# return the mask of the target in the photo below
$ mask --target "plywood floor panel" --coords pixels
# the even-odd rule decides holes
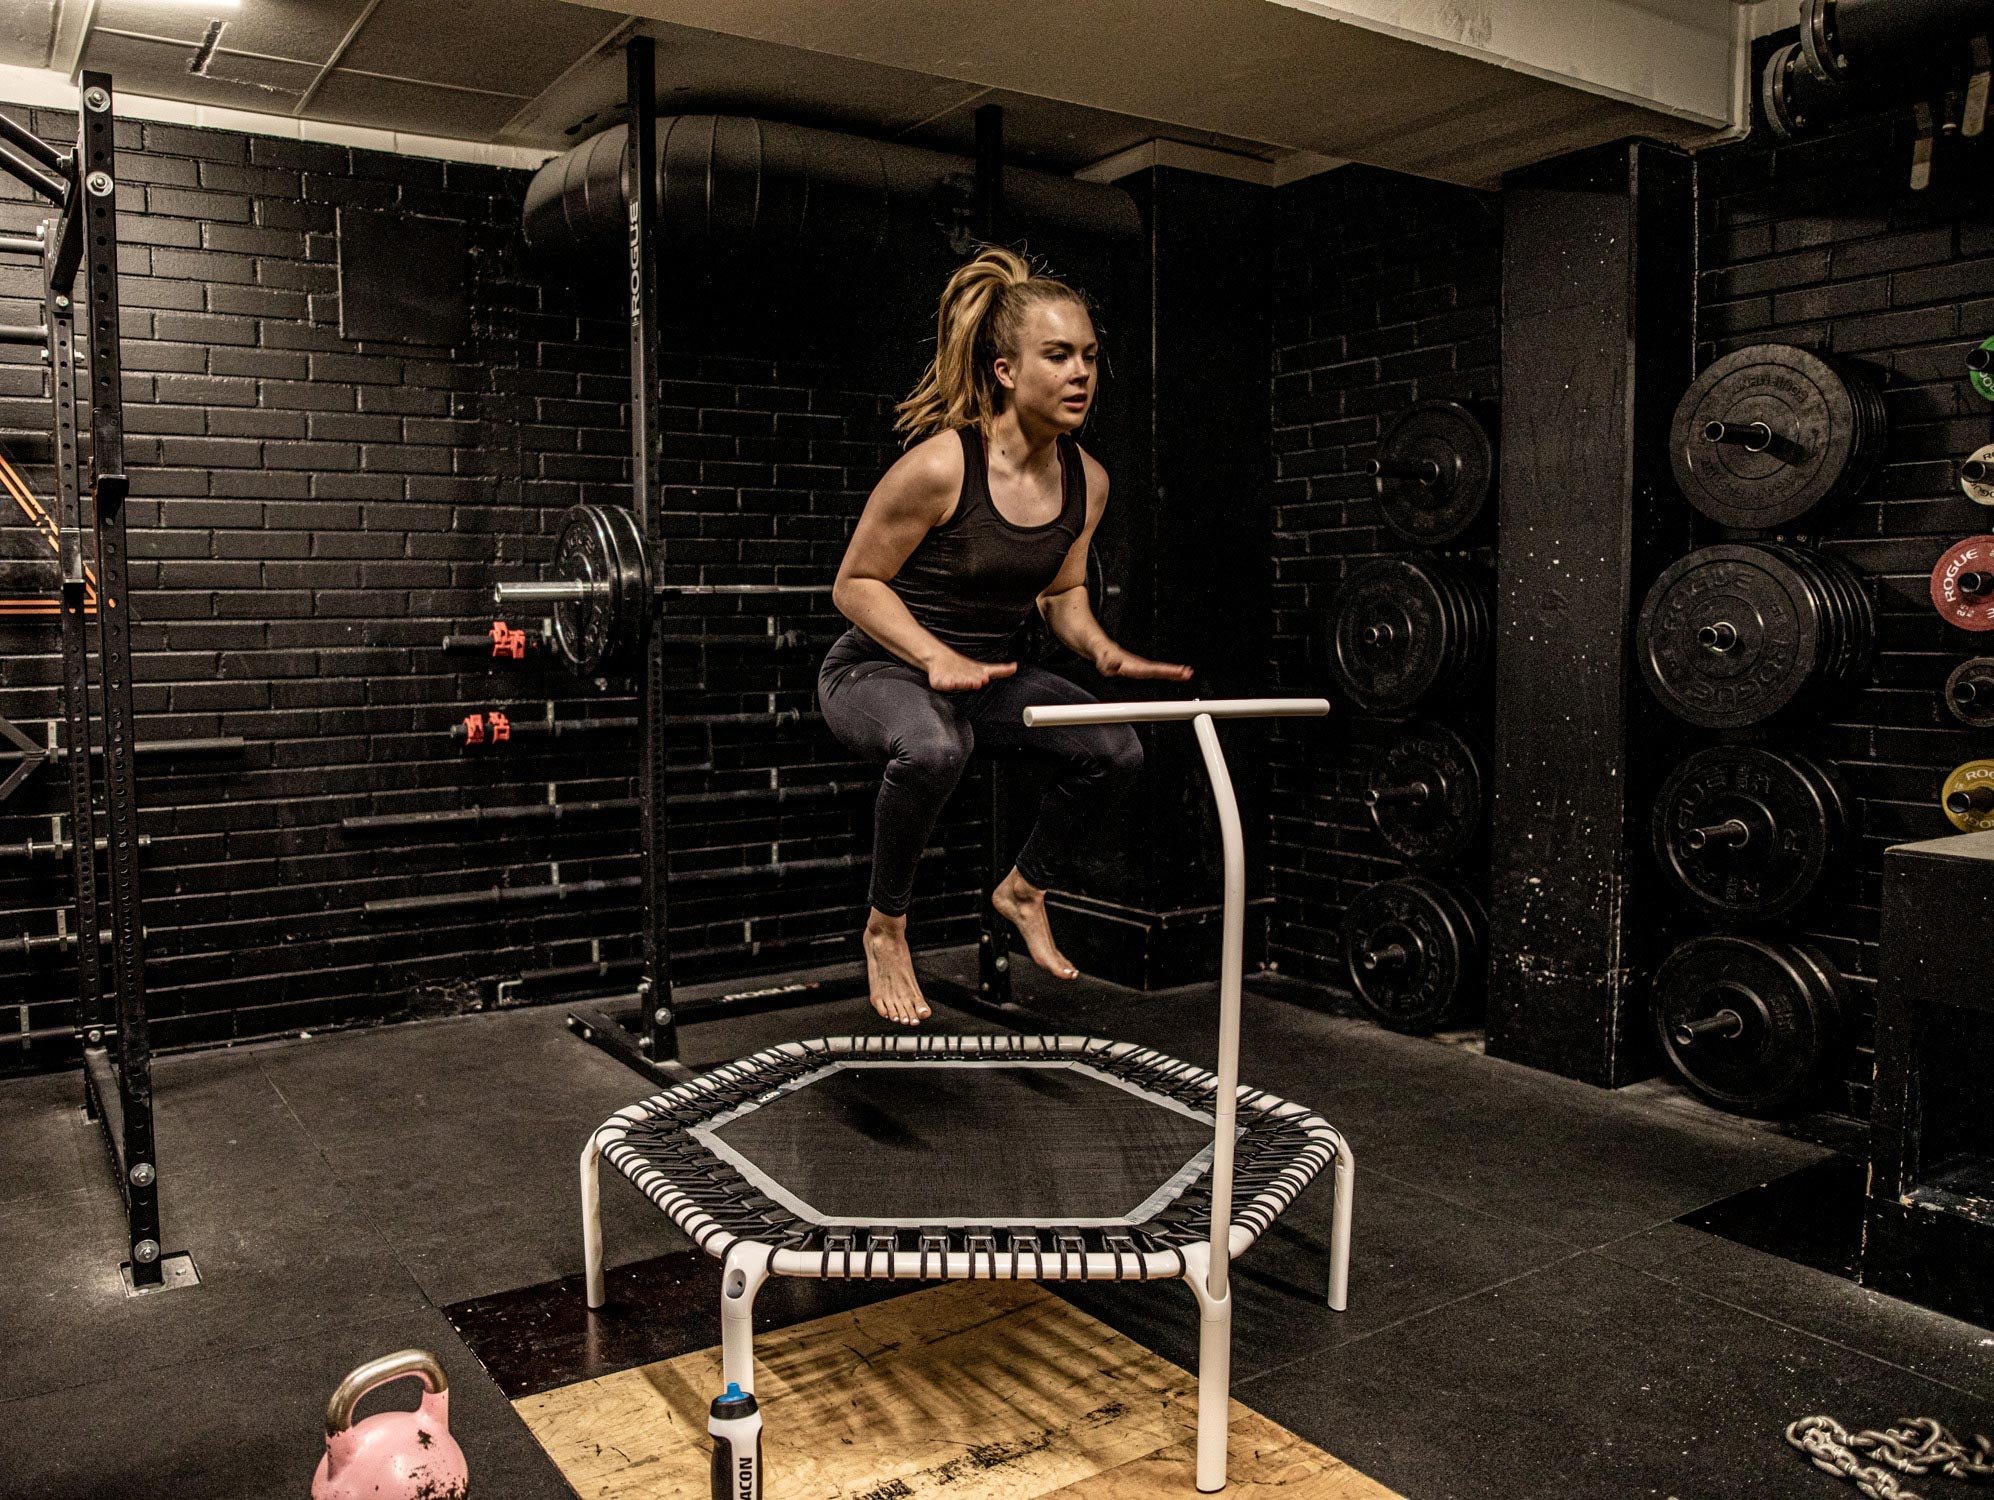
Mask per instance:
[[[768,1335],[758,1343],[758,1395],[763,1406],[767,1493],[788,1500],[1115,1500],[1194,1493],[1195,1378],[1031,1282],[947,1283]],[[712,1348],[521,1399],[516,1408],[584,1500],[708,1500],[706,1408],[722,1385],[720,1350]],[[1398,1500],[1391,1491],[1237,1402],[1232,1405],[1229,1495],[1294,1500]],[[1185,1318],[1196,1315],[1187,1292]]]

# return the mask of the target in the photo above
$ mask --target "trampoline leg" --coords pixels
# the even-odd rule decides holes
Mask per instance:
[[[1335,1311],[1345,1311],[1347,1307],[1354,1196],[1354,1160],[1346,1146],[1339,1151],[1334,1166],[1333,1190],[1334,1194],[1330,1275],[1328,1290],[1328,1306]]]
[[[1201,1319],[1198,1368],[1199,1398],[1196,1455],[1196,1488],[1203,1493],[1221,1491],[1226,1485],[1230,1390],[1231,1301],[1229,1285],[1224,1295],[1214,1300],[1208,1285],[1209,1248],[1199,1245],[1186,1248],[1186,1279],[1199,1305]]]
[[[729,1249],[723,1263],[721,1309],[723,1364],[723,1379],[750,1393],[754,1390],[753,1309],[756,1296],[769,1275],[772,1246],[741,1240]]]
[[[601,1307],[605,1300],[600,1204],[599,1170],[600,1148],[592,1134],[580,1158],[580,1179],[587,1306],[592,1309]]]

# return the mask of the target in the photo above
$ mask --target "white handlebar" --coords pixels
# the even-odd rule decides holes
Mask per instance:
[[[1218,1303],[1228,1298],[1241,1000],[1243,975],[1245,884],[1244,840],[1236,798],[1220,747],[1214,719],[1326,715],[1330,704],[1322,698],[1259,698],[1031,706],[1022,711],[1026,727],[1162,721],[1192,721],[1213,793],[1221,834],[1223,885],[1218,1061],[1213,1101],[1214,1142],[1211,1172],[1210,1242],[1205,1277],[1207,1298]]]
[[[1253,698],[1240,699],[1140,702],[1033,706],[1023,709],[1023,721],[1027,727],[1158,721],[1184,721],[1206,715],[1215,719],[1290,716],[1320,716],[1329,713],[1329,701],[1319,698]]]

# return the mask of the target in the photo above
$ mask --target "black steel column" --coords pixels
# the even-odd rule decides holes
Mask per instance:
[[[660,363],[655,43],[640,35],[626,45],[627,92],[631,108],[629,182],[630,368],[633,508],[644,536],[654,584],[663,563],[662,500],[663,438],[659,399]],[[665,730],[667,708],[665,648],[654,594],[647,607],[640,717],[640,763],[637,776],[643,851],[644,976],[639,985],[643,1051],[654,1064],[676,1060],[678,1044],[670,971],[668,924],[668,811]]]
[[[86,1047],[103,1046],[105,1038],[100,946],[88,676],[87,604],[89,591],[82,549],[82,519],[74,356],[74,311],[71,294],[49,285],[44,292],[53,403],[52,424],[60,565],[60,635],[62,666],[78,962],[78,1033]],[[45,243],[53,247],[59,235],[60,221],[51,221]]]
[[[1598,148],[1532,167],[1505,180],[1501,352],[1503,402],[1497,626],[1489,1054],[1609,1087],[1652,1073],[1654,1052],[1642,981],[1655,924],[1636,917],[1641,880],[1640,788],[1651,775],[1654,709],[1632,668],[1634,611],[1664,559],[1687,549],[1687,508],[1673,492],[1666,459],[1669,414],[1693,372],[1694,205],[1691,161],[1674,149],[1636,141]]]
[[[159,1285],[162,1280],[149,1047],[145,1009],[143,935],[140,901],[138,818],[125,504],[128,488],[124,465],[121,389],[113,99],[110,75],[86,72],[67,220],[77,225],[90,376],[94,521],[98,569],[98,632],[102,682],[113,970],[117,989],[117,1079],[121,1132],[120,1167],[128,1211],[134,1285]]]
[[[978,994],[981,999],[996,1004],[1009,1004],[1012,999],[1009,945],[1011,924],[994,910],[990,897],[1009,872],[1012,861],[1006,854],[1013,832],[1012,768],[993,762],[987,765],[989,791],[986,876],[978,909]],[[989,104],[974,111],[976,169],[972,229],[977,241],[987,245],[996,241],[1003,214],[1003,107]]]

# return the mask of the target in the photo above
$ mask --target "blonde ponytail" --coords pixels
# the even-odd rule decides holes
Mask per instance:
[[[1036,275],[1024,257],[1008,249],[990,246],[952,273],[939,302],[935,356],[912,393],[897,406],[896,430],[907,434],[909,444],[931,434],[972,425],[984,426],[1003,409],[1003,393],[991,365],[1000,356],[1016,358],[1026,310],[1042,302],[1071,301],[1085,308],[1087,300],[1073,288],[1048,276]]]

